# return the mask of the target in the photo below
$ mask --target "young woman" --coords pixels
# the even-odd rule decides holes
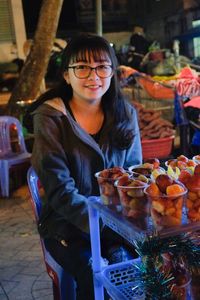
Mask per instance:
[[[92,274],[90,260],[91,255],[87,207],[87,198],[92,195],[99,195],[99,188],[94,174],[102,169],[118,166],[126,167],[142,162],[140,137],[136,112],[124,99],[119,89],[116,72],[117,62],[113,49],[105,39],[101,37],[87,34],[83,34],[71,40],[64,51],[63,58],[63,78],[59,86],[47,92],[36,101],[33,107],[35,139],[32,156],[32,164],[36,171],[45,190],[46,200],[38,228],[48,250],[60,265],[75,277],[77,284],[77,300],[89,300],[94,300]],[[121,238],[104,227],[102,231],[102,255],[112,262],[121,260],[129,254]]]

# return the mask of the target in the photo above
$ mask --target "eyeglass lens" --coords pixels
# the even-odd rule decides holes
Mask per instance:
[[[104,78],[108,77],[112,75],[112,71],[113,71],[111,66],[109,65],[101,65],[94,68],[93,68],[89,66],[81,65],[83,66],[75,66],[73,67],[75,75],[76,76],[79,78],[87,78],[91,73],[93,69],[94,69],[96,73],[99,77]]]

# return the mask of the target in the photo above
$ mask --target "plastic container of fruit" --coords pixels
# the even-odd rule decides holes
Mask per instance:
[[[195,189],[189,189],[188,187],[188,192],[186,201],[186,205],[187,217],[189,222],[195,222],[200,221],[200,188],[196,187]]]
[[[115,187],[116,185],[119,194],[121,206],[122,206],[122,214],[127,217],[132,219],[136,222],[137,222],[139,226],[143,228],[147,228],[148,226],[149,208],[149,202],[147,198],[146,194],[144,194],[144,190],[148,185],[146,182],[136,179],[129,177],[121,177],[120,179],[115,182]]]
[[[141,141],[142,147],[143,160],[144,159],[146,159],[150,157],[164,158],[169,156],[172,150],[173,143],[174,139],[174,136],[169,136],[171,137],[168,137],[160,139],[153,139],[143,140]]]
[[[173,159],[170,159],[165,162],[165,166],[168,167],[170,166],[174,171],[177,167],[178,168],[181,170],[188,168],[192,168],[196,166],[197,163],[196,163],[194,159],[189,159],[186,157],[182,155],[178,157]]]
[[[165,169],[161,167],[154,168],[152,167],[144,166],[147,164],[141,164],[143,165],[139,165],[131,166],[128,168],[131,173],[132,171],[133,175],[136,174],[141,174],[147,177],[147,178],[151,178],[152,172],[154,172],[156,170],[157,173],[165,173]]]
[[[185,268],[184,266],[180,264],[176,264],[175,266],[171,268],[171,272],[174,278],[175,278],[173,282],[174,284],[172,288],[172,291],[175,296],[176,297],[172,299],[187,300],[191,299],[191,277],[189,273]]]
[[[105,169],[99,172],[95,173],[99,187],[101,199],[103,204],[105,205],[114,206],[119,206],[120,202],[118,192],[116,187],[114,184],[116,180],[123,176],[130,176],[131,172],[127,172],[127,171],[120,167],[114,167],[109,169]]]
[[[194,299],[194,300],[199,298],[200,292],[200,273],[199,275],[198,271],[194,272],[193,272],[192,276],[191,289],[192,299]]]
[[[194,174],[187,180],[185,184],[188,190],[188,192],[186,202],[186,207],[187,217],[189,222],[196,222],[200,221],[200,176]]]
[[[200,155],[196,155],[192,157],[192,159],[195,163],[200,164]]]
[[[130,178],[132,179],[136,179],[142,181],[146,183],[150,183],[151,178],[149,178],[149,177],[142,174],[137,173],[133,172],[131,172]]]
[[[151,216],[154,226],[158,231],[167,228],[175,226],[180,226],[182,223],[184,205],[187,192],[187,189],[182,183],[171,178],[168,175],[164,174],[157,177],[155,182],[151,182],[149,186],[144,189],[144,192],[147,196],[149,200],[150,204],[150,210]]]

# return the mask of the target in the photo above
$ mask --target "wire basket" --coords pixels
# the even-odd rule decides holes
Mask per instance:
[[[152,109],[156,111],[160,111],[162,113],[162,117],[167,120],[171,122],[173,121],[174,117],[174,100],[172,99],[155,99],[149,96],[144,89],[139,88],[141,87],[137,87],[135,88],[134,89],[134,98],[146,108],[148,108]]]
[[[145,108],[149,108],[157,111],[161,111],[162,115],[163,118],[169,121],[173,121],[174,115],[174,101],[175,93],[173,87],[167,85],[153,80],[148,77],[149,76],[143,76],[141,75],[135,78],[137,83],[134,88],[134,95],[136,100],[142,104]]]

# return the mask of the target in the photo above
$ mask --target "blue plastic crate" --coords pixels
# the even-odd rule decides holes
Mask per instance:
[[[103,271],[98,274],[96,274],[96,278],[101,281],[108,292],[113,299],[126,300],[141,300],[145,299],[145,295],[143,289],[139,286],[140,280],[140,273],[135,265],[140,263],[138,259],[134,259],[127,262],[120,263],[107,266]]]

